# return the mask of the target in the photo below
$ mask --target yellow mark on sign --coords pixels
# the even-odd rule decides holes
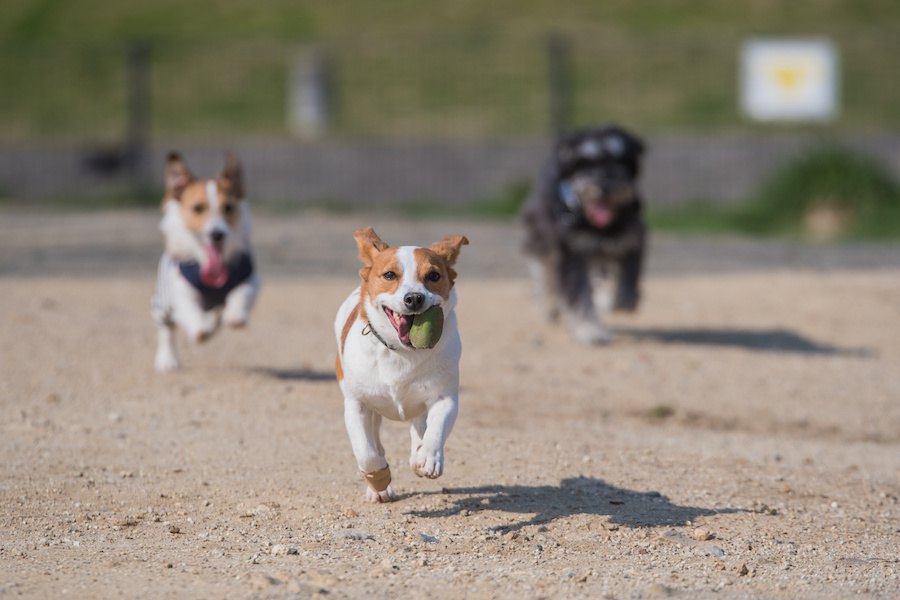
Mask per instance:
[[[774,76],[778,86],[789,91],[795,89],[798,85],[807,75],[809,70],[804,66],[779,66],[774,68]]]

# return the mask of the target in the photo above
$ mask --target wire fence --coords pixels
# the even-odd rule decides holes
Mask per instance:
[[[218,161],[224,141],[244,155],[269,187],[259,187],[267,197],[312,202],[365,198],[378,202],[418,200],[475,201],[527,180],[536,170],[552,132],[575,126],[615,121],[652,138],[648,187],[665,203],[696,197],[735,200],[781,158],[823,137],[851,140],[858,147],[871,150],[900,174],[900,155],[896,134],[900,127],[900,32],[884,31],[833,37],[840,54],[840,115],[828,124],[780,126],[753,124],[740,112],[738,94],[740,39],[725,34],[696,36],[678,32],[642,35],[616,30],[502,33],[477,28],[465,34],[366,34],[328,39],[312,48],[274,39],[170,39],[159,37],[124,42],[6,46],[0,61],[0,197],[90,195],[126,181],[125,189],[156,189],[158,166],[167,147],[193,148],[202,163]]]
[[[628,123],[639,129],[708,131],[753,128],[738,109],[737,88],[740,38],[678,34],[643,36],[606,32],[559,35],[498,35],[475,31],[468,35],[424,36],[365,36],[327,41],[316,48],[324,62],[329,95],[327,134],[336,136],[419,137],[466,139],[543,134],[558,124],[573,125],[613,120]],[[0,59],[0,140],[60,135],[104,139],[123,135],[129,120],[128,68],[147,68],[146,106],[150,131],[159,134],[201,134],[208,133],[290,135],[292,71],[311,49],[271,40],[195,41],[157,39],[139,41],[146,50],[146,65],[133,60],[135,41],[112,46],[106,44],[58,45],[18,52],[10,47]],[[833,128],[896,129],[900,124],[900,82],[900,36],[883,33],[835,40],[841,55],[841,113]]]

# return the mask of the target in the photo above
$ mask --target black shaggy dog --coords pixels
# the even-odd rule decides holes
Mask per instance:
[[[582,343],[602,343],[611,339],[602,322],[601,313],[611,301],[607,283],[614,279],[616,289],[611,304],[615,310],[634,311],[637,307],[640,296],[639,286],[647,235],[637,183],[644,146],[639,138],[622,128],[612,125],[575,131],[560,138],[530,198],[523,207],[522,216],[527,232],[525,251],[531,259],[537,294],[547,317],[552,321],[558,319],[560,302],[570,320],[574,337]]]

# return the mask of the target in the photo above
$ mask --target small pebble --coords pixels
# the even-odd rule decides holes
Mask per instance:
[[[706,541],[711,540],[713,536],[709,530],[701,527],[698,527],[693,530],[692,535],[693,539],[700,541]]]

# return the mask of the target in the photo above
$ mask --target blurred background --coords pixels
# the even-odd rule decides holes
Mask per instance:
[[[180,149],[198,174],[209,175],[220,167],[224,149],[234,149],[246,163],[251,199],[261,208],[391,209],[408,214],[445,214],[511,218],[559,130],[615,121],[641,134],[649,144],[643,187],[654,226],[681,231],[779,233],[819,239],[900,237],[900,79],[900,4],[894,0],[739,0],[563,2],[462,0],[455,2],[362,1],[300,2],[295,0],[239,1],[3,0],[0,6],[0,200],[6,206],[103,207],[156,206],[161,194],[161,164],[168,149]],[[826,49],[828,110],[816,115],[762,118],[747,106],[748,43],[798,39]],[[804,77],[820,77],[815,65],[772,72],[788,92]]]

